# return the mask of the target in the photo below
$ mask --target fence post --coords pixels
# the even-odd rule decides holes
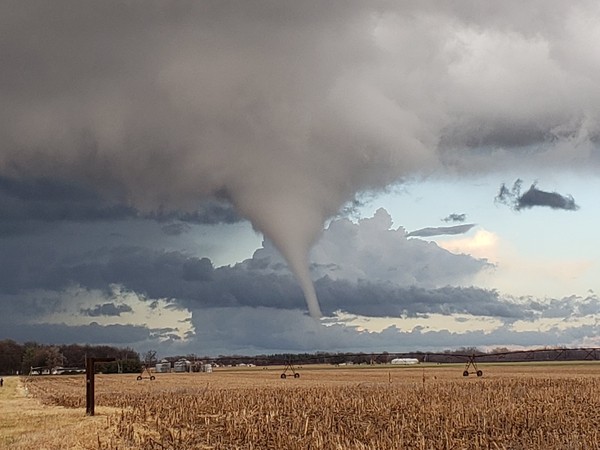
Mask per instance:
[[[95,410],[95,368],[94,366],[96,362],[108,362],[115,361],[115,358],[100,358],[86,357],[86,415],[94,416]]]

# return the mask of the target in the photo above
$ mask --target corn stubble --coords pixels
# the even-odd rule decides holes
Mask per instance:
[[[420,382],[348,382],[332,384],[285,382],[259,386],[245,385],[232,388],[203,383],[183,383],[183,387],[177,388],[146,384],[143,388],[106,391],[97,396],[97,404],[122,408],[121,413],[107,417],[107,435],[115,437],[99,439],[96,448],[109,449],[291,449],[594,449],[600,449],[600,379],[596,377],[571,378],[539,377],[479,379],[443,378],[434,377]],[[34,389],[50,403],[76,407],[82,406],[80,396],[53,383],[38,382]]]

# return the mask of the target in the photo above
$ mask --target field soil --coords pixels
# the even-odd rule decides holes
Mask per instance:
[[[155,374],[155,379],[136,380],[137,374],[96,375],[96,417],[85,416],[85,376],[45,376],[24,378],[8,377],[0,393],[0,448],[23,449],[220,449],[224,450],[287,449],[293,450],[314,449],[545,449],[600,450],[600,364],[596,362],[579,363],[479,364],[484,376],[463,376],[464,365],[374,366],[296,366],[297,378],[288,370],[282,379],[283,367],[219,368],[212,373],[175,374]]]

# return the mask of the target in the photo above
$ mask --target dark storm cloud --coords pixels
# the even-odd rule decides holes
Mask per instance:
[[[81,314],[86,315],[91,317],[108,316],[119,316],[125,312],[132,312],[132,308],[130,306],[123,304],[105,303],[100,305],[97,305],[93,308],[87,308],[81,310]]]
[[[10,274],[12,281],[10,292],[22,293],[33,288],[60,292],[73,285],[110,294],[112,285],[117,285],[150,299],[166,298],[181,306],[195,310],[210,307],[263,307],[283,309],[302,309],[304,305],[303,294],[290,273],[276,261],[267,258],[253,259],[231,266],[214,268],[209,259],[193,257],[180,252],[165,252],[136,247],[120,247],[86,254],[75,260],[67,259],[41,264],[32,272],[25,266],[19,266]],[[317,292],[323,299],[323,311],[329,315],[339,309],[352,313],[372,316],[429,313],[445,313],[488,310],[488,314],[510,315],[510,308],[493,293],[484,290],[468,289],[427,289],[405,288],[386,282],[378,282],[333,280],[326,276],[316,281]],[[104,304],[83,312],[88,315],[111,315],[126,311],[112,304]]]
[[[324,308],[331,312],[338,310],[360,315],[375,317],[395,317],[408,316],[413,317],[430,314],[441,314],[448,315],[460,313],[469,314],[477,316],[486,316],[506,318],[521,318],[531,315],[523,306],[514,304],[503,299],[494,291],[477,288],[446,287],[435,289],[428,289],[416,287],[404,287],[387,284],[380,284],[364,281],[353,283],[345,281],[335,281],[324,277],[316,282],[317,291]]]
[[[196,210],[191,212],[183,211],[167,211],[161,210],[154,212],[143,214],[143,217],[153,219],[162,222],[176,220],[187,223],[206,224],[210,225],[223,224],[230,224],[239,222],[244,220],[235,210],[232,205],[223,201],[213,200],[200,201]]]
[[[161,229],[166,235],[177,236],[188,232],[191,230],[191,226],[184,222],[177,222],[173,223],[169,223],[162,226]]]
[[[194,211],[163,211],[143,212],[125,204],[103,199],[100,195],[87,185],[47,178],[21,178],[0,176],[0,238],[12,235],[24,235],[43,232],[44,228],[59,222],[77,222],[116,221],[136,218],[154,220],[160,223],[166,223],[163,227],[165,234],[174,235],[180,234],[186,230],[186,224],[231,224],[243,220],[235,211],[232,205],[222,201],[210,200],[199,202]]]
[[[62,283],[50,283],[56,290],[51,296],[39,291],[20,292],[26,301],[18,301],[19,295],[5,295],[0,298],[5,313],[0,321],[2,331],[19,340],[41,340],[46,332],[53,342],[80,342],[84,335],[87,342],[135,344],[139,341],[152,348],[167,348],[171,345],[189,345],[197,354],[202,347],[209,353],[218,349],[254,348],[254,354],[266,349],[342,349],[396,346],[399,338],[403,345],[414,345],[418,347],[464,345],[470,339],[477,339],[468,345],[489,345],[523,342],[533,345],[546,338],[546,344],[570,338],[567,332],[513,332],[498,330],[488,333],[457,333],[419,329],[408,332],[392,329],[379,333],[360,333],[348,327],[323,327],[305,315],[303,295],[290,273],[278,267],[282,264],[258,251],[255,258],[233,266],[215,268],[207,258],[195,258],[180,252],[166,252],[133,247],[122,247],[85,255],[86,264],[73,260],[54,261],[53,277],[62,276]],[[429,314],[449,315],[460,314],[494,318],[506,323],[539,318],[580,317],[599,312],[598,300],[594,295],[586,299],[570,298],[539,302],[528,299],[504,299],[497,292],[483,289],[454,287],[430,288],[397,285],[388,281],[352,281],[323,277],[315,282],[324,312],[330,315],[338,311],[370,317],[404,317],[423,318],[425,325]],[[138,301],[155,302],[155,298],[170,298],[170,307],[190,309],[196,332],[187,344],[182,342],[172,327],[152,329],[136,326],[103,327],[92,323],[89,327],[48,324],[27,324],[32,317],[42,322],[45,315],[62,309],[62,301],[67,295],[61,289],[74,282],[81,289],[105,289],[107,298],[116,295],[107,288],[114,283],[121,285],[124,292],[137,292]],[[113,307],[101,304],[88,310],[109,312]],[[24,283],[23,290],[31,283]]]
[[[20,295],[32,289],[47,290],[59,292],[73,285],[102,291],[109,295],[113,284],[117,284],[146,297],[153,299],[163,298],[174,299],[184,305],[189,305],[191,301],[196,307],[221,306],[266,306],[276,308],[302,308],[304,304],[302,292],[288,271],[283,275],[247,270],[241,266],[215,268],[207,258],[195,258],[180,252],[166,252],[139,247],[118,247],[108,250],[99,250],[73,258],[50,261],[21,260],[11,266],[12,270],[4,271],[0,276],[3,281],[2,293]]]
[[[59,252],[44,240],[27,239],[6,247],[0,255],[0,264],[7,268],[0,273],[0,294],[28,297],[34,290],[60,293],[75,285],[88,290],[97,290],[111,297],[114,284],[140,295],[142,300],[170,299],[176,304],[197,310],[208,307],[264,307],[296,310],[303,307],[302,292],[281,256],[270,242],[265,241],[252,257],[232,266],[214,267],[210,259],[197,257],[181,251],[168,251],[136,245],[117,244],[107,248],[102,241],[86,250],[74,240],[73,249],[61,244]],[[391,218],[384,209],[379,209],[373,218],[363,218],[357,224],[345,219],[335,219],[324,232],[320,243],[315,247],[314,262],[311,266],[313,279],[318,279],[318,289],[328,298],[323,308],[329,315],[336,310],[361,311],[360,299],[369,305],[370,314],[396,312],[404,310],[414,313],[409,304],[414,296],[399,286],[418,285],[428,289],[468,280],[475,274],[489,267],[488,262],[465,255],[455,255],[435,245],[419,240],[408,239],[403,229],[390,230]],[[89,241],[85,236],[73,236],[83,242]],[[49,310],[57,307],[46,300]],[[44,310],[33,315],[43,316]],[[398,286],[396,290],[385,287]]]
[[[518,149],[548,140],[547,130],[544,125],[531,121],[524,123],[516,124],[508,119],[506,123],[496,122],[493,127],[482,127],[474,123],[468,124],[464,124],[463,130],[455,128],[448,130],[442,134],[441,147],[454,147],[461,146],[473,149],[483,149],[489,151],[493,149],[501,148]],[[480,118],[479,125],[486,119]]]
[[[571,210],[573,211],[579,209],[579,207],[572,196],[568,195],[564,196],[556,192],[547,192],[537,189],[535,185],[532,185],[529,190],[524,193],[518,200],[517,209],[530,208],[536,206],[546,206],[555,209]]]
[[[466,224],[462,225],[459,225],[447,227],[429,227],[417,230],[407,233],[406,237],[427,237],[441,235],[454,235],[467,233],[469,231],[476,225],[474,224]]]
[[[453,213],[442,219],[445,222],[464,222],[466,219],[466,214],[462,213],[462,214]]]
[[[97,260],[81,264],[61,265],[50,270],[43,278],[54,280],[40,288],[61,289],[73,284],[88,288],[108,291],[113,283],[149,298],[170,298],[178,305],[195,310],[211,307],[264,307],[282,309],[302,309],[304,304],[302,293],[289,272],[285,271],[276,273],[266,269],[270,263],[264,260],[262,265],[253,265],[250,261],[230,267],[214,268],[208,259],[190,257],[178,252],[166,253],[139,248],[124,247],[113,250],[106,254],[96,253]],[[356,283],[324,277],[316,281],[317,292],[322,299],[323,312],[330,315],[337,310],[369,316],[393,316],[427,314],[433,313],[450,314],[460,312],[481,315],[512,317],[525,314],[518,307],[504,303],[495,292],[472,288],[421,289],[412,287],[402,287],[387,283],[360,281]],[[105,304],[83,312],[88,315],[117,315],[124,310],[112,304]],[[30,286],[30,281],[22,286]]]
[[[104,266],[97,267],[105,276],[101,283],[117,283],[151,298],[172,298],[179,305],[196,309],[207,307],[241,307],[241,306],[302,309],[305,304],[302,292],[290,273],[278,274],[247,269],[241,265],[226,266],[215,269],[207,258],[200,259],[173,252],[168,254],[146,251],[142,249],[124,249],[113,254],[111,260]],[[89,273],[87,267],[84,272]]]
[[[526,192],[521,195],[522,180],[517,179],[510,190],[505,184],[502,184],[496,197],[495,201],[508,205],[517,210],[527,209],[538,206],[564,210],[575,211],[580,208],[575,202],[574,198],[570,195],[562,195],[556,192],[548,192],[537,189],[536,183],[532,184],[530,188]]]
[[[141,2],[65,0],[49,3],[35,0],[0,4],[0,97],[3,107],[0,113],[0,175],[30,183],[40,180],[75,188],[90,198],[79,198],[68,188],[43,203],[12,196],[1,204],[14,217],[0,222],[0,231],[10,236],[36,228],[25,220],[109,220],[122,216],[155,217],[166,222],[229,223],[237,220],[229,207],[197,211],[203,199],[225,200],[277,246],[299,281],[313,316],[319,315],[306,256],[320,235],[324,223],[361,192],[378,192],[396,183],[433,173],[472,174],[537,164],[550,168],[586,168],[597,166],[600,107],[600,70],[595,52],[586,44],[597,40],[595,23],[587,18],[598,15],[598,2],[485,2],[459,1],[442,5],[438,2],[341,1],[321,2]],[[535,205],[560,200],[536,192]]]
[[[60,293],[68,286],[106,290],[114,282],[154,299],[166,297],[188,305],[299,308],[302,293],[280,262],[259,258],[246,266],[213,268],[211,261],[171,250],[170,242],[187,236],[185,224],[234,223],[244,216],[276,245],[297,277],[314,316],[319,314],[308,271],[308,253],[330,218],[362,192],[379,192],[391,185],[433,173],[466,175],[534,165],[542,169],[594,169],[600,161],[597,143],[600,135],[600,68],[592,41],[597,42],[598,1],[417,2],[359,1],[303,2],[143,2],[60,0],[53,2],[30,0],[0,3],[0,143],[0,293],[18,303],[40,289]],[[371,311],[398,311],[412,294],[405,287],[415,283],[432,294],[423,304],[438,310],[445,308],[438,286],[472,279],[487,263],[469,258],[459,258],[416,239],[390,241],[387,236],[405,236],[403,230],[385,230],[351,251],[343,246],[365,237],[348,223],[337,225],[345,230],[333,252],[317,255],[312,274],[337,271],[341,278],[322,282],[320,289],[329,297],[327,311],[353,289],[338,285],[346,276],[353,287],[366,278],[373,284],[356,289],[377,301]],[[87,243],[84,235],[93,223],[127,220],[141,227],[144,218],[158,222],[163,231],[148,248],[110,236]],[[543,205],[569,208],[571,198],[534,189],[521,206]],[[65,233],[57,242],[22,239],[48,230],[51,226]],[[380,291],[387,281],[402,287],[397,291]]]
[[[0,225],[12,222],[40,221],[41,222],[114,220],[135,216],[135,210],[124,205],[114,204],[103,201],[89,186],[47,178],[33,178],[19,179],[0,175],[0,209],[3,213],[0,217]]]
[[[95,344],[134,345],[149,339],[151,330],[143,326],[125,325],[100,325],[94,322],[88,325],[71,326],[63,324],[53,324],[41,323],[37,324],[19,323],[4,323],[2,330],[4,335],[21,342],[33,341],[48,344],[82,343]]]

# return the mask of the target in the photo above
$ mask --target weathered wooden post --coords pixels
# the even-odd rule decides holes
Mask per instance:
[[[94,366],[96,362],[110,362],[115,361],[116,358],[100,358],[86,357],[86,415],[94,416],[95,408],[95,391],[94,387],[95,379],[94,381],[95,370]]]

